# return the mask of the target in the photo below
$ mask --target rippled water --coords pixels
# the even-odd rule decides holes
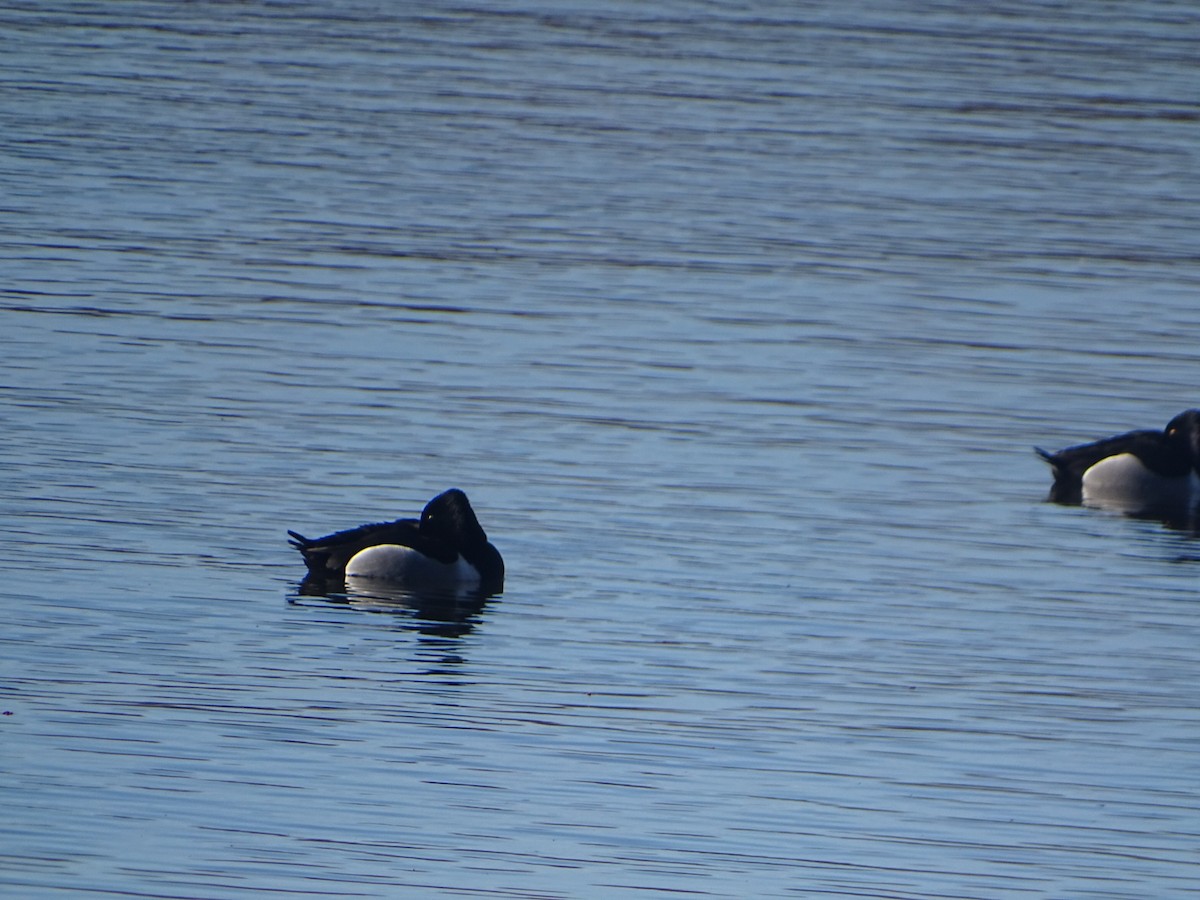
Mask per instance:
[[[0,248],[0,409],[7,617],[0,631],[0,888],[19,897],[466,896],[1184,897],[1198,891],[1200,617],[1195,529],[1042,503],[1050,476],[1032,452],[1164,422],[1197,401],[1200,18],[1188,3],[1142,2],[1103,7],[850,4],[429,6],[364,3],[24,3],[0,11]],[[457,618],[380,602],[333,603],[295,595],[303,568],[284,530],[314,533],[409,514],[449,485],[464,487],[508,565],[507,593]]]

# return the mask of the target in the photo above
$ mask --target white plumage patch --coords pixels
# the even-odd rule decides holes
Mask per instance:
[[[1191,496],[1196,480],[1194,476],[1167,478],[1150,471],[1134,454],[1124,453],[1102,459],[1087,470],[1082,477],[1082,494],[1085,502],[1101,505],[1111,504],[1126,507],[1139,507],[1184,502]]]
[[[455,563],[447,564],[436,561],[411,548],[394,544],[382,544],[366,548],[353,556],[346,565],[346,577],[375,579],[393,582],[415,588],[430,587],[458,587],[478,584],[480,579],[478,571],[460,556]]]

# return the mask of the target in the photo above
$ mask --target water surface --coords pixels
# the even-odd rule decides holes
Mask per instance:
[[[726,7],[701,3],[426,7],[129,2],[118,7],[27,2],[0,13],[2,332],[0,411],[8,617],[0,630],[2,887],[19,897],[465,896],[1184,897],[1198,888],[1197,549],[1193,529],[1043,503],[1050,476],[1032,452],[1164,422],[1197,402],[1198,17],[1185,3],[1141,2],[1096,11],[1014,3],[986,11],[946,4]],[[465,488],[509,568],[505,594],[450,622],[398,604],[325,602],[295,595],[303,570],[284,529],[314,534],[407,514],[450,485]]]

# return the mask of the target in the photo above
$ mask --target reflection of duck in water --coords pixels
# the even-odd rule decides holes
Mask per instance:
[[[504,565],[501,555],[486,537],[464,492],[451,488],[428,502],[419,520],[405,519],[357,527],[312,540],[290,530],[291,543],[303,556],[309,571],[301,586],[301,593],[321,595],[350,587],[372,593],[392,589],[415,593],[450,594],[466,591],[485,597],[503,591]]]
[[[1163,431],[1145,430],[1133,431],[1091,443],[1069,447],[1054,454],[1037,448],[1038,454],[1052,466],[1055,480],[1048,499],[1061,503],[1081,503],[1135,513],[1172,508],[1186,508],[1200,499],[1200,410],[1192,409],[1175,416]]]

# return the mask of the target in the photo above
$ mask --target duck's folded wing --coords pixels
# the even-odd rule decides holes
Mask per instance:
[[[1186,475],[1189,469],[1189,461],[1174,444],[1166,440],[1162,432],[1149,430],[1130,432],[1092,443],[1073,446],[1052,454],[1038,451],[1059,473],[1077,478],[1102,459],[1126,453],[1134,454],[1159,474],[1170,477]]]
[[[318,538],[307,538],[297,532],[289,531],[291,545],[300,550],[311,573],[325,575],[343,573],[347,562],[356,554],[367,547],[380,544],[398,544],[411,547],[427,555],[448,563],[454,562],[457,554],[452,548],[441,547],[420,532],[416,519],[400,519],[392,522],[369,524],[338,532]]]

